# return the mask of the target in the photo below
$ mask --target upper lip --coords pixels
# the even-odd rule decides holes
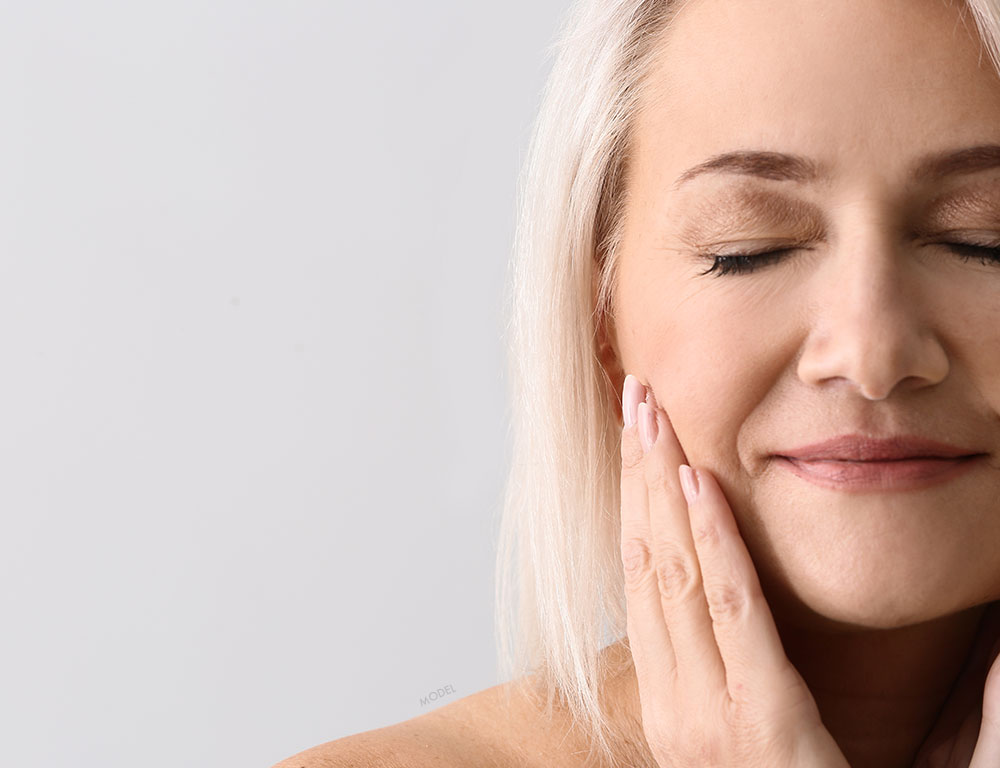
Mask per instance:
[[[920,457],[950,458],[974,455],[981,452],[913,435],[898,435],[885,438],[870,437],[858,434],[844,434],[831,439],[780,452],[774,455],[801,460],[884,461]]]

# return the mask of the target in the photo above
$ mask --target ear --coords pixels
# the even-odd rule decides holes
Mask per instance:
[[[613,318],[606,314],[602,314],[598,319],[595,338],[596,342],[596,354],[601,366],[609,381],[604,382],[608,385],[607,400],[611,413],[616,414],[619,420],[623,423],[622,405],[621,401],[625,375],[617,349],[617,336]],[[593,281],[592,306],[596,307],[598,273],[595,268]]]

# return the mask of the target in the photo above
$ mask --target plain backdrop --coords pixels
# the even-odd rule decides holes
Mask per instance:
[[[53,767],[267,766],[313,745],[423,714],[429,691],[452,688],[434,707],[497,684],[493,623],[495,537],[508,452],[502,317],[503,280],[514,234],[516,183],[566,0],[517,0],[505,3],[194,0],[3,1],[0,5],[0,747],[0,766]]]

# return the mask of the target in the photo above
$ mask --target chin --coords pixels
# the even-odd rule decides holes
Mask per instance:
[[[967,555],[950,560],[921,557],[912,552],[910,557],[901,556],[899,552],[868,553],[828,547],[819,558],[813,550],[784,555],[780,572],[771,575],[759,574],[765,595],[777,622],[830,631],[855,631],[898,628],[930,621],[1000,599],[1000,563],[985,569],[984,563],[971,561]]]
[[[1000,599],[1000,515],[996,515],[993,487],[970,487],[965,497],[940,500],[930,493],[872,495],[848,498],[818,490],[788,487],[782,483],[759,482],[745,494],[733,493],[734,510],[775,620],[834,629],[890,629],[932,620]]]

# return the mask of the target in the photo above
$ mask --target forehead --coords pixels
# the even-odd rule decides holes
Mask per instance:
[[[657,183],[667,191],[687,169],[715,155],[738,150],[770,150],[802,156],[837,178],[877,175],[889,183],[901,183],[911,175],[917,157],[961,147],[1000,142],[1000,82],[964,2],[957,0],[780,0],[689,0],[664,34],[646,82],[633,145],[639,176],[655,174]]]

